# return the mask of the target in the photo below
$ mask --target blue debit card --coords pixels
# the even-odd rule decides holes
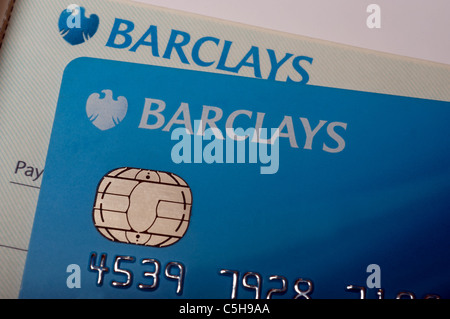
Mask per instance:
[[[81,57],[71,62],[64,72],[21,290],[21,298],[397,298],[450,297],[450,135],[448,127],[450,104],[446,102],[290,83],[285,83]]]

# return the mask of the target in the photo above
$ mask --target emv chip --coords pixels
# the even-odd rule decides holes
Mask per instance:
[[[105,237],[111,240],[126,243],[157,247],[163,247],[171,245],[180,240],[186,232],[190,221],[192,202],[191,190],[185,181],[175,174],[165,172],[125,167],[116,169],[105,175],[99,183],[93,210],[93,220],[98,231]]]

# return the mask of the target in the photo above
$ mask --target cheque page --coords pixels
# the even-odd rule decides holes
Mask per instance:
[[[450,72],[449,66],[399,57],[128,2],[99,0],[70,3],[63,1],[17,1],[0,54],[1,213],[0,230],[2,267],[1,292],[3,297],[20,297],[159,298],[293,298],[306,295],[316,298],[356,298],[361,286],[372,296],[383,293],[388,298],[404,295],[448,297],[448,205],[449,141],[445,121],[448,117]]]

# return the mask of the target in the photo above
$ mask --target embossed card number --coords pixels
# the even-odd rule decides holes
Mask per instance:
[[[90,254],[88,271],[98,274],[96,275],[96,285],[101,288],[104,284],[106,274],[112,274],[116,275],[110,282],[110,286],[116,288],[130,288],[134,286],[141,291],[156,291],[164,278],[170,281],[176,281],[176,286],[173,291],[177,296],[181,297],[184,292],[186,268],[183,263],[176,261],[172,261],[162,264],[158,259],[150,258],[145,258],[141,260],[140,265],[143,270],[142,275],[149,281],[133,284],[135,276],[134,272],[130,269],[126,267],[126,263],[131,264],[136,262],[137,258],[133,256],[115,256],[114,260],[108,268],[108,257],[106,253],[99,255],[95,252]],[[263,277],[260,273],[251,271],[243,273],[236,270],[220,269],[217,274],[219,275],[231,278],[231,285],[218,287],[217,289],[228,289],[229,299],[238,299],[238,292],[239,288],[249,291],[254,291],[254,299],[272,299],[277,296],[285,295],[294,292],[292,299],[312,299],[312,295],[314,291],[314,283],[311,279],[301,278],[297,278],[291,288],[288,278],[281,275],[271,275],[267,277]],[[366,288],[361,286],[351,285],[344,287],[343,292],[360,293],[360,299],[367,299]],[[396,299],[416,299],[414,292],[406,291],[401,291],[396,294]],[[376,299],[385,299],[384,295],[385,291],[381,288],[376,291]],[[440,299],[440,295],[427,293],[423,298],[426,299]],[[246,299],[249,298],[246,294]]]

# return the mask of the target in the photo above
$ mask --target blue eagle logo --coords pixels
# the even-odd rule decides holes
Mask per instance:
[[[71,5],[62,12],[60,16],[58,25],[61,36],[71,45],[76,45],[81,44],[87,41],[94,36],[98,29],[99,25],[99,17],[93,13],[88,19],[85,14],[85,7],[80,7],[76,5]]]

